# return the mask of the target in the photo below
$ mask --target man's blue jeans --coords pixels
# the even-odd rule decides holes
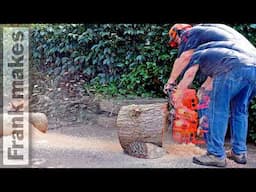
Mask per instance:
[[[226,73],[220,75],[213,78],[213,89],[210,94],[211,101],[209,105],[208,116],[209,128],[207,136],[207,148],[208,152],[218,157],[225,157],[225,152],[224,145],[225,137],[227,130],[229,117],[230,117],[231,139],[232,148],[233,152],[237,154],[246,153],[247,149],[246,145],[246,141],[248,128],[248,105],[250,101],[256,92],[256,67],[248,66],[237,69],[234,69]]]

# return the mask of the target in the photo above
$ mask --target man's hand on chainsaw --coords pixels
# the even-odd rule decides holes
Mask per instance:
[[[163,90],[166,95],[167,93],[169,100],[169,105],[173,106],[174,108],[175,104],[174,99],[174,95],[177,89],[177,84],[173,83],[166,83],[164,87],[164,90]]]
[[[197,95],[197,96],[199,100],[203,100],[205,97],[209,97],[211,90],[207,90],[206,88],[202,87],[198,90]]]
[[[204,87],[200,87],[198,91],[197,92],[197,96],[199,100],[203,100],[202,99],[205,94],[205,88]]]
[[[164,85],[164,89],[163,92],[168,95],[169,94],[170,94],[176,90],[177,86],[177,84],[173,83],[167,83]]]

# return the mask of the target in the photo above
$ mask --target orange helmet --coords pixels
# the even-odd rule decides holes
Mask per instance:
[[[169,31],[169,33],[168,33],[170,38],[169,43],[169,44],[172,48],[176,48],[178,45],[176,41],[175,40],[178,34],[179,37],[181,32],[181,31],[185,30],[189,28],[192,28],[192,26],[188,24],[177,24],[173,25]]]

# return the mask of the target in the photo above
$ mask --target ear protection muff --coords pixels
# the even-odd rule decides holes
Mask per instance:
[[[169,31],[169,35],[170,39],[168,43],[172,48],[176,48],[178,47],[178,43],[175,40],[178,34],[179,38],[180,37],[183,31],[187,29],[192,27],[191,25],[187,24],[175,24]]]
[[[175,27],[173,28],[169,31],[169,37],[170,37],[168,45],[169,43],[170,47],[175,48],[179,47],[178,46],[178,44],[175,40],[178,34],[179,36],[180,34],[180,32],[177,32],[181,30],[177,30]]]

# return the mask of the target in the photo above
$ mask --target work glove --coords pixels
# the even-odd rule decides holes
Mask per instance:
[[[167,83],[164,85],[164,89],[163,92],[168,95],[169,94],[175,91],[177,87],[177,84],[175,83]]]
[[[175,83],[166,83],[164,87],[164,90],[163,90],[166,95],[168,96],[168,100],[169,106],[174,106],[173,98],[173,94],[176,90],[177,86]]]

